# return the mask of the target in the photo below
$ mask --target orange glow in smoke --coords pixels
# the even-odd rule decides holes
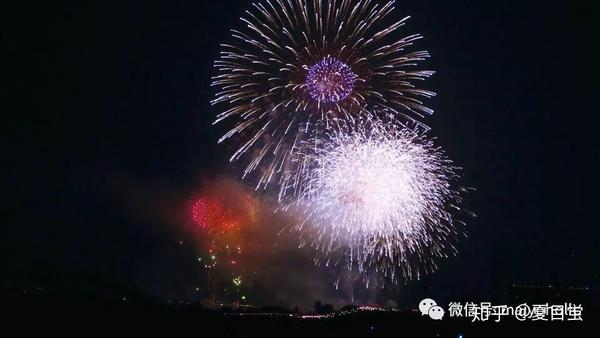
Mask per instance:
[[[197,198],[193,204],[191,214],[193,222],[199,227],[208,231],[229,232],[239,228],[246,227],[256,222],[257,218],[257,203],[250,194],[243,194],[234,198],[229,197],[227,200],[211,195],[205,194]]]

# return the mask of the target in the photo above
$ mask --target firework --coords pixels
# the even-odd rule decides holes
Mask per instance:
[[[226,229],[237,226],[237,222],[232,215],[231,211],[224,208],[223,206],[216,198],[207,196],[200,196],[195,202],[192,209],[192,218],[195,223],[202,228],[216,227]]]
[[[224,234],[234,234],[239,229],[255,223],[257,219],[257,203],[250,193],[242,192],[236,195],[228,196],[222,195],[219,197],[212,193],[204,193],[194,200],[191,209],[191,217],[194,224],[203,230],[220,232]]]
[[[217,306],[223,301],[236,303],[240,302],[241,293],[247,281],[251,279],[252,273],[248,265],[254,255],[258,255],[262,246],[260,240],[255,234],[260,223],[260,204],[246,189],[227,180],[207,181],[195,197],[186,203],[186,209],[188,221],[187,228],[198,238],[199,250],[197,261],[205,270],[208,288],[198,294],[206,297],[205,302],[210,306]]]
[[[416,69],[417,64],[430,56],[426,51],[407,51],[420,35],[399,36],[399,28],[405,24],[408,18],[393,20],[394,1],[382,2],[363,0],[272,0],[259,2],[241,18],[245,28],[232,30],[232,42],[223,44],[220,59],[215,62],[217,73],[211,84],[219,89],[212,103],[223,109],[214,123],[227,119],[235,125],[219,139],[219,143],[235,135],[239,147],[231,157],[231,162],[246,154],[249,159],[244,176],[260,168],[257,186],[265,186],[277,176],[281,184],[291,176],[279,176],[281,172],[293,170],[300,163],[289,160],[298,144],[313,135],[313,130],[340,118],[353,121],[364,109],[379,111],[421,123],[423,116],[433,113],[420,99],[434,96],[433,92],[418,88],[414,83],[433,75],[432,71]]]
[[[309,140],[300,147],[299,155],[308,163],[290,189],[285,190],[281,197],[284,202],[284,210],[294,213],[299,221],[295,228],[300,232],[303,244],[307,243],[322,253],[320,261],[328,263],[335,257],[343,257],[351,269],[356,268],[367,277],[373,272],[392,280],[416,278],[435,269],[437,260],[455,252],[454,243],[457,232],[453,215],[461,200],[460,189],[454,187],[459,170],[432,141],[428,139],[421,128],[398,125],[394,120],[388,123],[378,118],[369,118],[346,124],[328,130],[323,137]]]

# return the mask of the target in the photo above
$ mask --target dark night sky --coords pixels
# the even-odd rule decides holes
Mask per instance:
[[[122,181],[133,180],[142,186],[133,195],[143,199],[145,191],[181,191],[207,173],[237,174],[236,168],[227,167],[225,152],[215,144],[221,130],[210,126],[216,111],[210,107],[212,62],[218,55],[218,44],[227,38],[229,28],[237,26],[239,16],[250,4],[243,1],[103,1],[92,4],[70,3],[11,9],[1,36],[9,83],[5,110],[8,141],[4,153],[4,214],[0,260],[2,280],[50,287],[99,278],[104,284],[120,283],[157,293],[160,298],[180,293],[162,283],[160,289],[149,286],[162,265],[168,265],[181,285],[195,273],[186,262],[193,253],[177,249],[178,237],[157,219],[131,216],[136,203],[119,196]],[[469,238],[461,242],[459,255],[443,263],[431,280],[432,289],[443,297],[494,296],[511,283],[537,283],[599,287],[597,198],[599,153],[596,145],[597,81],[592,77],[599,11],[588,1],[414,1],[399,1],[397,15],[413,16],[403,32],[424,34],[419,46],[432,52],[430,66],[438,72],[427,85],[439,94],[430,102],[436,113],[429,121],[435,135],[453,160],[465,169],[465,183],[478,189],[467,197],[468,207],[479,215],[469,223]]]

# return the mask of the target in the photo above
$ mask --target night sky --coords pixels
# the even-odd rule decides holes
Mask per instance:
[[[241,166],[228,164],[228,150],[215,143],[224,129],[210,126],[217,112],[209,103],[214,93],[210,86],[213,62],[218,56],[220,42],[227,40],[230,28],[239,26],[239,16],[251,3],[243,1],[103,1],[95,3],[55,3],[9,10],[2,32],[2,45],[9,88],[3,90],[5,136],[3,170],[3,229],[0,238],[0,282],[26,286],[65,290],[76,288],[98,293],[118,285],[163,299],[193,301],[193,287],[203,287],[200,269],[194,263],[197,251],[170,218],[172,208],[205,182],[222,177],[237,181]],[[424,282],[439,299],[467,298],[488,299],[501,295],[512,283],[600,287],[599,274],[597,199],[599,154],[595,135],[597,115],[597,80],[593,77],[599,12],[590,1],[414,1],[397,1],[396,16],[413,16],[401,32],[425,35],[418,45],[433,54],[427,65],[438,72],[426,85],[439,94],[428,103],[437,112],[428,121],[438,142],[458,165],[464,167],[464,184],[477,189],[466,197],[466,207],[478,216],[468,221],[468,237],[460,242],[458,255],[441,263],[439,270],[424,281],[412,282],[399,290],[397,298],[418,299]],[[292,252],[272,262],[288,265],[303,258]],[[307,268],[302,278],[313,279],[321,275],[316,268]],[[255,303],[271,302],[257,293]],[[291,295],[287,305],[301,302]],[[327,289],[329,280],[320,281]]]

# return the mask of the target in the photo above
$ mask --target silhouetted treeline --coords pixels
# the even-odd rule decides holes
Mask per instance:
[[[598,318],[598,312],[590,307],[584,310],[584,322],[520,322],[508,319],[498,323],[492,321],[475,323],[463,318],[445,318],[437,322],[414,311],[362,311],[351,305],[343,307],[336,313],[331,305],[315,302],[315,316],[303,316],[293,311],[276,307],[227,307],[219,309],[208,309],[199,303],[167,304],[133,291],[118,299],[104,298],[83,293],[67,293],[38,288],[29,288],[13,285],[3,285],[0,289],[0,299],[3,310],[7,313],[1,320],[4,328],[15,326],[24,337],[41,329],[48,334],[61,333],[67,335],[81,336],[90,333],[113,335],[117,333],[131,332],[139,336],[145,334],[164,332],[170,336],[180,333],[198,332],[200,336],[218,333],[218,337],[386,337],[455,337],[501,337],[544,336],[589,337],[593,331],[589,329]]]

